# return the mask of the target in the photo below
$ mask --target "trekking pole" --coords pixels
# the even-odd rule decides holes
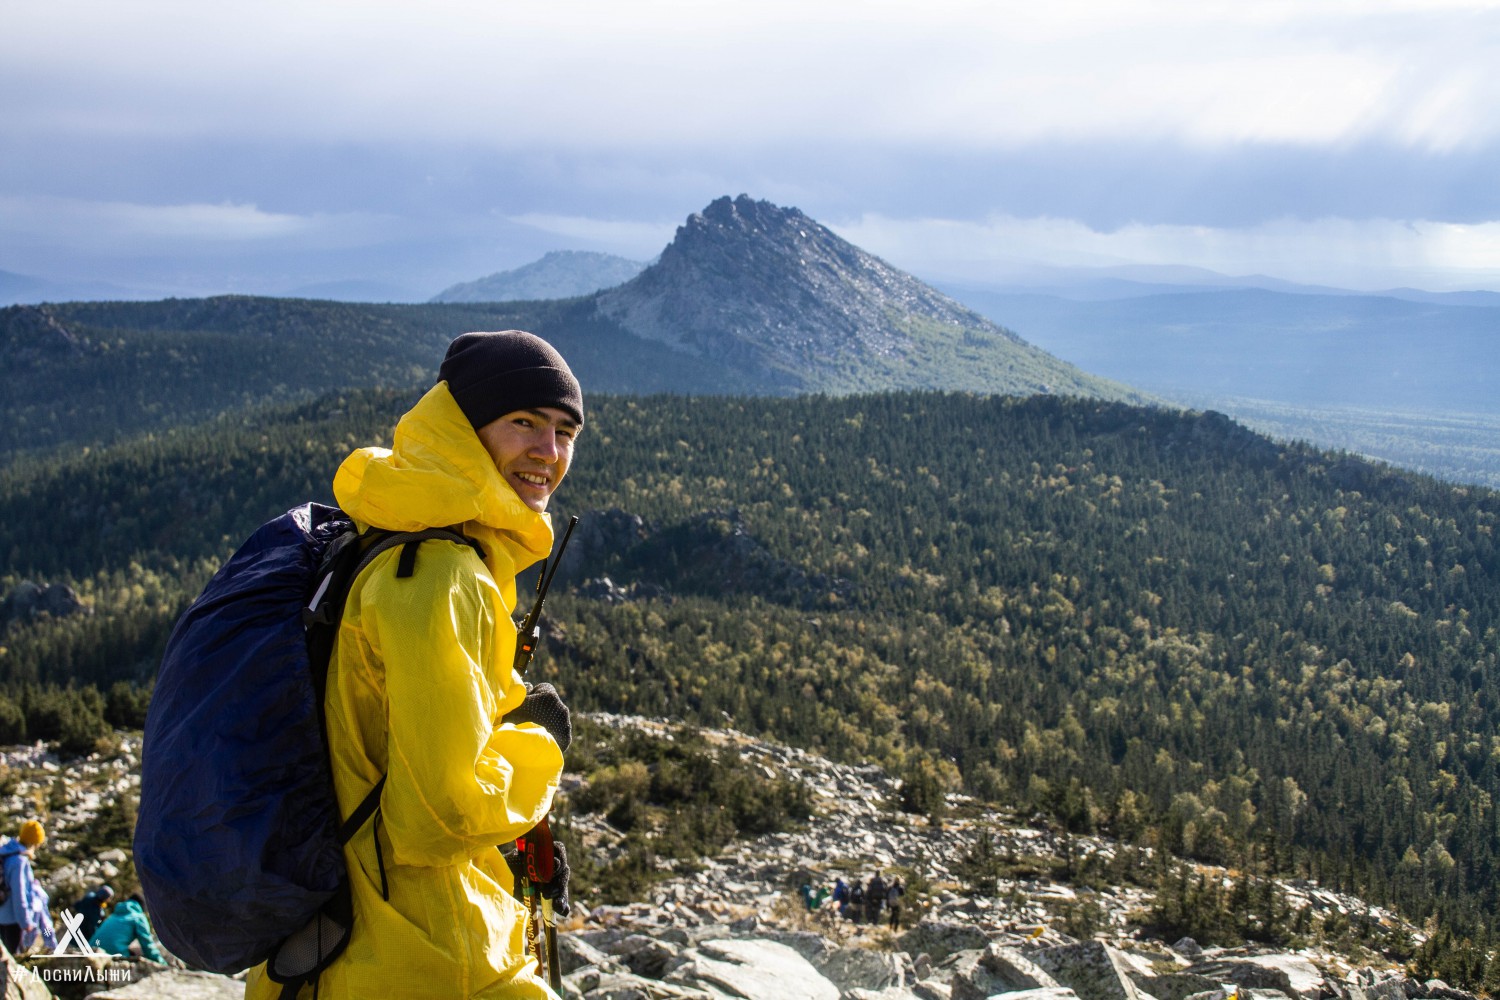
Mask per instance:
[[[544,563],[538,576],[536,601],[519,626],[514,667],[517,673],[523,676],[540,640],[540,619],[544,602],[571,535],[579,520],[578,516],[570,516],[569,523],[556,555],[551,561],[550,567]]]
[[[552,989],[561,995],[562,977],[557,942],[556,922],[552,901],[541,894],[540,887],[553,879],[556,873],[554,842],[547,816],[544,816],[534,828],[514,843],[523,861],[522,896],[530,909],[529,943],[537,960],[539,974],[545,973]],[[524,676],[540,639],[540,620],[544,602],[571,535],[579,520],[578,516],[571,516],[565,533],[550,566],[544,564],[538,576],[536,601],[519,626],[514,667],[518,674]]]

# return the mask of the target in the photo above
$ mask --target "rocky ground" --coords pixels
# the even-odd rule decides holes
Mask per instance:
[[[1191,941],[1164,942],[1142,937],[1133,922],[1151,903],[1148,891],[1120,885],[1093,892],[1046,879],[1001,880],[993,897],[967,895],[954,867],[986,829],[1000,854],[1047,859],[1096,853],[1108,860],[1118,845],[1097,838],[1064,838],[1003,815],[968,809],[939,826],[890,810],[898,785],[879,768],[835,764],[802,751],[723,731],[705,734],[773,775],[793,775],[808,783],[819,805],[810,829],[741,842],[714,859],[656,885],[649,900],[625,906],[599,906],[572,921],[560,938],[567,995],[596,1000],[695,997],[970,1000],[1026,991],[1045,991],[1012,1000],[1181,1000],[1202,993],[1218,998],[1243,993],[1243,1000],[1302,1000],[1465,996],[1444,986],[1412,983],[1398,966],[1370,955],[1355,957],[1318,950],[1278,953],[1246,948],[1204,950]],[[909,894],[901,931],[838,919],[827,905],[809,914],[797,887],[866,878],[878,872],[897,872],[924,891]],[[1395,923],[1395,915],[1305,883],[1283,884],[1290,906],[1318,913],[1362,914],[1377,922]],[[1087,902],[1100,929],[1087,941],[1063,933],[1067,911]],[[596,816],[575,820],[607,853],[617,836]],[[653,727],[666,736],[669,726],[638,720],[613,719],[613,724]]]
[[[28,818],[41,818],[49,838],[36,857],[35,867],[56,908],[66,906],[95,885],[116,880],[129,869],[130,814],[139,789],[139,734],[118,733],[102,742],[99,751],[85,758],[63,761],[46,743],[0,748],[0,834],[13,837],[20,824]]]
[[[1118,885],[1092,891],[1042,877],[1001,880],[993,897],[969,895],[954,866],[987,829],[1000,853],[1038,858],[1112,856],[1118,847],[1103,839],[1068,838],[957,802],[953,817],[938,826],[890,809],[897,784],[879,768],[836,764],[801,751],[718,730],[707,737],[773,776],[793,776],[809,784],[818,813],[807,829],[738,843],[714,859],[682,866],[639,903],[588,908],[581,900],[558,936],[566,997],[599,1000],[681,997],[974,1000],[1009,994],[1012,1000],[1299,1000],[1323,997],[1347,1000],[1471,999],[1439,983],[1414,983],[1398,966],[1371,955],[1342,955],[1320,950],[1274,953],[1249,948],[1204,950],[1191,941],[1163,942],[1143,937],[1135,920],[1151,903],[1146,890]],[[89,759],[63,762],[42,745],[0,751],[0,806],[6,831],[30,816],[44,816],[51,836],[37,866],[56,906],[66,905],[91,884],[129,876],[128,838],[107,835],[137,787],[138,735],[121,734]],[[835,877],[864,880],[877,872],[901,874],[910,887],[900,930],[843,921],[827,906],[809,913],[797,889],[831,884]],[[206,1000],[243,995],[239,981],[124,962],[139,981],[94,994],[100,997]],[[1300,882],[1284,886],[1292,905],[1320,913],[1358,914],[1389,924],[1395,916]],[[622,849],[621,836],[597,816],[574,816],[571,822],[600,857]],[[15,966],[5,966],[3,997],[49,995]],[[1083,941],[1067,935],[1068,915],[1086,903],[1096,932]],[[648,720],[595,717],[606,724],[651,729],[670,739],[670,727]],[[87,994],[59,988],[58,996]]]

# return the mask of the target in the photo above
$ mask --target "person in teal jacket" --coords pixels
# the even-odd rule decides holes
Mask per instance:
[[[139,943],[141,957],[160,964],[168,964],[160,948],[138,895],[133,895],[114,907],[107,918],[100,925],[91,938],[92,945],[115,956],[130,957],[130,947],[133,941]]]

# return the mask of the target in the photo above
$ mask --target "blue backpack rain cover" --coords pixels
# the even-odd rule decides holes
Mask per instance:
[[[340,821],[321,714],[329,655],[349,584],[379,551],[406,542],[401,575],[408,575],[418,541],[436,536],[468,543],[467,538],[442,528],[418,533],[380,533],[377,541],[362,546],[354,524],[337,508],[308,503],[266,523],[226,562],[176,624],[166,648],[146,720],[134,860],[155,926],[168,949],[199,969],[231,974],[270,959],[273,980],[314,976],[344,948],[351,924],[342,846],[377,808],[383,779],[349,819]]]

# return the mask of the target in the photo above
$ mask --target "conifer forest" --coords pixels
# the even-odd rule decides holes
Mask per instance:
[[[556,683],[574,710],[641,714],[762,734],[840,759],[879,761],[918,788],[968,792],[1060,825],[1231,867],[1308,877],[1441,925],[1451,947],[1490,947],[1500,929],[1500,553],[1495,542],[1500,496],[1304,446],[1275,443],[1216,415],[1047,396],[1017,398],[934,392],[825,397],[592,396],[573,471],[554,502],[554,516],[580,515],[580,543],[555,583],[535,676]],[[91,613],[10,623],[0,651],[0,742],[44,738],[83,748],[110,726],[139,726],[158,655],[173,621],[224,557],[261,522],[307,499],[331,503],[332,471],[352,447],[385,443],[413,392],[370,388],[163,429],[98,448],[68,447],[13,458],[0,481],[1,593],[25,581],[73,586]]]

